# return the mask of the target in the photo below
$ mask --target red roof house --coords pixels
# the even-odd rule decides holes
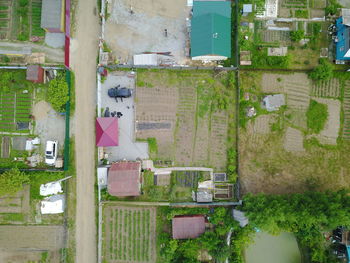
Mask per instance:
[[[140,177],[141,171],[141,166],[140,162],[132,162],[121,162],[113,163],[108,172],[108,194],[119,197],[134,196],[139,196],[141,187]]]
[[[198,237],[205,232],[205,217],[202,215],[192,215],[190,216],[175,216],[172,220],[172,233],[173,239],[181,239],[196,238]]]
[[[114,146],[118,146],[118,119],[114,117],[101,117],[96,119],[96,145],[101,147]]]
[[[43,83],[44,81],[44,69],[38,65],[29,65],[28,67],[27,65],[26,78],[26,79],[35,83]]]

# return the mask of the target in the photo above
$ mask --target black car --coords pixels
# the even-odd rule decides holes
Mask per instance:
[[[108,91],[108,96],[117,100],[119,98],[121,98],[121,101],[123,98],[127,98],[131,97],[132,93],[131,89],[127,88],[120,88],[119,85],[117,87],[111,88]]]

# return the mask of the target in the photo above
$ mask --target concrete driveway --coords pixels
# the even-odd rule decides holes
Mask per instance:
[[[126,159],[126,160],[147,159],[148,157],[148,144],[145,142],[135,142],[135,108],[134,103],[135,81],[134,75],[130,74],[130,72],[111,72],[102,85],[101,92],[101,102],[102,112],[101,116],[103,117],[108,106],[110,112],[121,112],[123,115],[118,119],[119,129],[119,146],[113,147],[105,147],[105,152],[109,155],[107,159],[111,162]],[[113,98],[109,97],[107,92],[109,88],[118,86],[132,89],[132,97],[117,101]]]

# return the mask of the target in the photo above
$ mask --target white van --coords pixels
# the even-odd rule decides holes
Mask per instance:
[[[56,141],[48,141],[46,142],[45,157],[45,163],[49,165],[54,165],[56,161],[57,157],[58,146],[58,142]]]

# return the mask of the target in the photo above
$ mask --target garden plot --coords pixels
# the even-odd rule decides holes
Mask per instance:
[[[284,74],[278,74],[264,73],[262,76],[261,86],[262,88],[262,92],[267,93],[283,93],[284,91],[283,85],[288,77],[288,75]]]
[[[312,96],[316,97],[327,98],[340,98],[341,94],[341,87],[339,79],[335,78],[331,78],[333,79],[326,81],[322,81],[318,83],[315,82],[312,87]]]
[[[139,263],[151,263],[156,262],[156,210],[155,208],[110,206],[105,206],[103,210],[103,222],[104,226],[103,247],[103,257],[107,262],[116,263],[126,263],[130,262]]]
[[[324,128],[317,137],[321,143],[330,144],[336,145],[340,127],[340,112],[341,104],[339,100],[331,99],[313,98],[318,102],[324,104],[326,104],[328,108],[328,116],[327,121]]]
[[[287,44],[291,42],[290,37],[290,33],[289,31],[271,30],[264,30],[262,31],[261,32],[262,36],[262,40],[263,42],[272,43],[282,43]]]
[[[13,1],[11,0],[1,0],[0,3],[0,39],[7,39],[9,36],[11,25],[11,16],[13,5]]]
[[[305,151],[304,147],[303,146],[303,140],[304,140],[302,132],[296,129],[289,127],[288,127],[286,131],[284,142],[284,149],[289,152],[301,152]]]
[[[0,93],[1,106],[0,107],[0,131],[14,132],[20,130],[27,132],[29,132],[29,127],[27,126],[31,120],[30,118],[31,110],[31,103],[32,97],[30,92],[26,91],[6,91]],[[25,125],[24,128],[21,124]]]
[[[290,78],[286,79],[284,85],[285,91],[287,95],[287,104],[289,108],[300,110],[304,110],[306,111],[309,106],[310,100],[310,88],[311,84],[306,74],[302,73],[295,73],[292,75],[288,75],[289,77]]]
[[[9,213],[21,213],[26,214],[28,213],[30,208],[29,201],[30,189],[29,185],[27,185],[20,191],[13,196],[5,197],[0,198],[0,219],[3,223],[3,221],[7,221],[6,218],[6,216],[7,218]]]
[[[227,74],[215,78],[211,72],[201,72],[193,73],[177,71],[165,71],[161,73],[157,72],[139,72],[138,76],[135,103],[136,101],[136,135],[138,139],[146,139],[150,137],[156,138],[158,149],[157,159],[168,160],[173,160],[175,165],[186,166],[198,166],[209,165],[220,171],[224,171],[226,167],[227,133],[229,119],[227,110],[217,110],[213,105],[218,96],[223,96],[226,88],[223,83]],[[234,102],[234,98],[230,98],[230,103]],[[219,95],[214,93],[219,91]]]
[[[178,103],[178,90],[174,87],[154,87],[150,88],[146,87],[147,83],[142,83],[137,83],[142,86],[137,88],[135,101],[137,102],[136,111],[136,137],[142,139],[146,139],[149,137],[156,137],[158,148],[158,154],[165,159],[172,159],[173,157],[174,136],[173,136],[176,123],[176,111]]]
[[[348,80],[345,82],[344,91],[343,107],[344,117],[343,136],[344,139],[349,140],[350,138],[350,81]]]
[[[31,36],[36,36],[40,37],[45,36],[45,30],[41,28],[41,14],[42,4],[42,0],[32,0],[31,5]]]

